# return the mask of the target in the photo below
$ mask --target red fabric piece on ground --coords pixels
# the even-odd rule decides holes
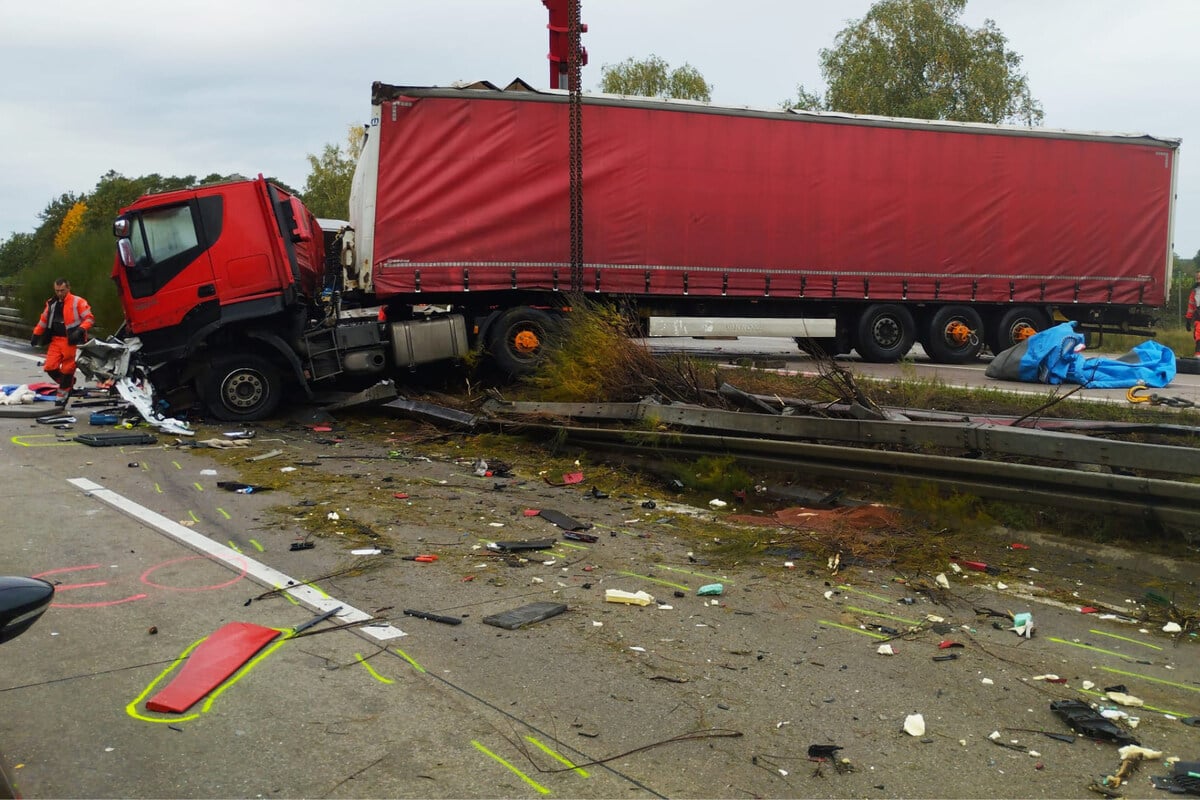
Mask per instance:
[[[238,670],[267,644],[279,635],[279,631],[250,623],[234,622],[223,626],[207,638],[192,652],[176,677],[145,704],[149,711],[172,713],[183,713]]]

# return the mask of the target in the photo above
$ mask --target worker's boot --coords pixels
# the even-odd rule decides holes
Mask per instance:
[[[74,383],[74,374],[66,375],[59,373],[61,377],[59,378],[55,404],[58,407],[66,407],[69,400],[71,390]]]

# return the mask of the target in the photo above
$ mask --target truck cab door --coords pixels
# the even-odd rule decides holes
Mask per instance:
[[[220,312],[209,247],[220,234],[221,197],[197,197],[181,203],[132,211],[126,215],[130,225],[129,235],[133,265],[123,267],[122,274],[117,276],[123,292],[127,293],[128,322],[132,330],[139,334],[188,322],[178,334],[186,335],[219,318]]]

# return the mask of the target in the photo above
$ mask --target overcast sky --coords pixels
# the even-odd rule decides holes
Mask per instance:
[[[0,239],[37,227],[37,213],[62,192],[87,193],[110,168],[126,175],[268,174],[301,189],[308,172],[307,154],[344,139],[348,125],[368,121],[371,82],[429,86],[479,80],[502,84],[518,76],[540,88],[548,86],[546,11],[539,0],[203,0],[97,2],[93,0],[0,0]],[[1189,258],[1200,249],[1200,158],[1189,158],[1189,145],[1200,143],[1200,0],[969,0],[964,22],[974,27],[990,17],[1020,56],[1049,128],[1146,133],[1183,140],[1174,240],[1176,253]],[[817,55],[851,19],[861,18],[872,3],[862,0],[583,0],[584,42],[591,60],[583,75],[586,91],[598,87],[601,66],[656,53],[674,67],[690,62],[709,81],[715,104],[775,108],[802,84],[823,91]]]

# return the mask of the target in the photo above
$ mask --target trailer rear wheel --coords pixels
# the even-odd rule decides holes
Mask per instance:
[[[506,311],[497,320],[489,333],[489,349],[492,357],[498,367],[511,377],[521,377],[533,374],[545,358],[550,340],[558,329],[556,322],[547,312],[529,307],[520,307]]]
[[[1035,333],[1046,329],[1050,324],[1049,318],[1042,310],[1029,306],[1017,306],[1007,310],[999,316],[997,322],[988,329],[986,336],[989,349],[996,355],[1030,337]]]
[[[940,363],[955,364],[964,363],[975,359],[983,348],[982,334],[983,323],[979,313],[969,306],[957,305],[940,307],[930,318],[928,332],[927,353],[933,361]]]
[[[879,363],[896,362],[905,356],[911,348],[916,334],[916,326],[911,312],[903,306],[892,304],[869,305],[860,315],[856,329],[855,349],[865,361]]]
[[[201,393],[210,412],[219,419],[230,421],[255,421],[267,418],[277,409],[282,398],[282,385],[279,371],[269,361],[255,354],[220,356],[213,358],[206,377],[202,378]]]

